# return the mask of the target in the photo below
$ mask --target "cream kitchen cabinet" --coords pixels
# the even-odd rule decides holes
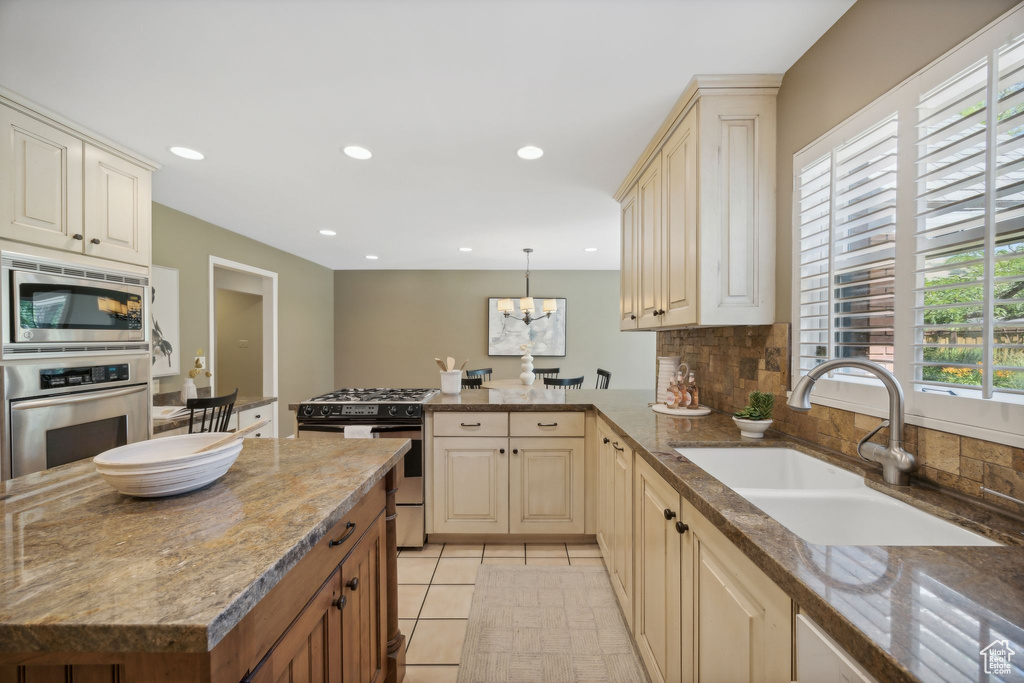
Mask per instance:
[[[615,194],[621,206],[623,257],[619,315],[622,329],[653,329],[700,325],[764,324],[774,322],[775,200],[775,99],[780,76],[696,76]]]
[[[614,439],[610,445],[612,450],[609,506],[611,513],[611,538],[607,567],[612,585],[628,624],[632,626],[634,609],[633,604],[633,505],[634,459],[633,451]]]
[[[518,437],[510,439],[511,455],[509,462],[509,532],[514,533],[584,533],[584,439],[561,437]]]
[[[267,405],[246,409],[237,412],[237,428],[242,429],[261,421],[267,420],[271,421],[267,425],[255,433],[251,434],[246,438],[271,438],[276,436],[277,432],[276,423],[277,403],[274,402]]]
[[[805,614],[797,614],[795,618],[796,658],[797,681],[808,683],[877,683],[876,679],[864,670],[848,653]]]
[[[434,531],[446,533],[507,533],[509,529],[509,482],[508,439],[503,437],[440,437],[433,440]]]
[[[36,111],[10,93],[0,93],[0,239],[86,257],[96,257],[148,267],[151,262],[152,171],[158,166],[49,114]]]
[[[597,491],[596,495],[598,502],[595,534],[598,545],[607,566],[610,566],[614,531],[614,516],[611,502],[613,498],[613,472],[614,456],[611,444],[616,435],[602,420],[597,422]]]

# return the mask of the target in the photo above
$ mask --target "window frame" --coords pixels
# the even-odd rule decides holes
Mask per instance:
[[[896,257],[893,372],[905,390],[906,420],[912,424],[1024,448],[1024,405],[1003,400],[933,394],[917,390],[915,383],[914,310],[917,174],[917,107],[920,96],[982,59],[992,59],[998,49],[1024,33],[1024,6],[1018,6],[911,76],[793,155],[793,187],[791,201],[792,268],[792,301],[791,388],[800,378],[801,291],[800,286],[800,178],[802,169],[832,154],[833,199],[836,170],[834,163],[835,150],[896,113],[898,120],[897,144]],[[828,374],[818,381],[810,397],[813,403],[880,417],[888,417],[888,398],[885,388],[875,380],[855,378],[834,379]],[[834,338],[829,339],[829,358],[833,357]],[[833,273],[829,270],[829,288],[834,288]],[[836,313],[830,308],[828,314],[831,319]]]

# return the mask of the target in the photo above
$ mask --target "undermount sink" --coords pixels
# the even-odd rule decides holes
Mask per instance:
[[[958,546],[999,546],[996,542],[941,519],[867,486],[862,477],[791,448],[678,448],[678,452],[808,542],[821,545]]]

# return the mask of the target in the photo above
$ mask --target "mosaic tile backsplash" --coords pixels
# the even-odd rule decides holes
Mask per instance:
[[[855,457],[858,442],[878,424],[879,418],[815,404],[807,414],[793,411],[787,406],[785,393],[790,384],[791,334],[788,322],[773,325],[685,329],[658,332],[658,356],[681,356],[696,375],[701,394],[701,403],[722,411],[735,412],[745,405],[749,392],[756,390],[776,393],[773,428],[789,435]],[[980,491],[983,486],[1024,500],[1024,449],[907,424],[904,447],[917,457],[920,467],[915,476],[1022,514],[1024,507]],[[874,439],[883,444],[888,438],[888,430],[882,430]]]

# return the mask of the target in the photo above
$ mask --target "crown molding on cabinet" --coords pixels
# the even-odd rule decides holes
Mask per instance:
[[[621,202],[647,165],[695,102],[700,95],[717,94],[776,94],[784,77],[780,74],[738,74],[736,75],[697,75],[693,77],[678,99],[670,112],[616,191],[613,198]]]
[[[24,114],[61,130],[66,133],[82,139],[99,148],[121,157],[130,162],[142,166],[151,171],[155,171],[163,167],[160,163],[139,154],[107,138],[81,126],[73,121],[5,87],[0,84],[0,103],[8,106]]]

